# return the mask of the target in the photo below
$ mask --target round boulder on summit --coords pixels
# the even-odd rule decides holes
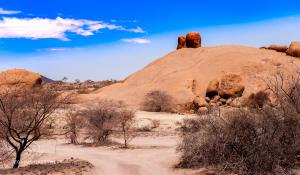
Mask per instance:
[[[197,48],[201,47],[201,37],[199,32],[189,32],[186,37],[186,44],[187,48]]]
[[[186,48],[186,37],[184,36],[180,36],[179,38],[178,36],[178,40],[177,51],[179,49]]]

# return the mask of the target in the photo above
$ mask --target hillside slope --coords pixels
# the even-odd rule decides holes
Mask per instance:
[[[192,49],[181,49],[173,52],[151,63],[141,70],[133,74],[124,80],[124,82],[115,84],[101,89],[91,94],[81,96],[83,100],[102,99],[122,100],[132,107],[138,108],[146,93],[152,90],[160,90],[165,91],[175,98],[177,104],[183,104],[192,101],[195,96],[199,95],[204,97],[209,81],[220,78],[223,74],[232,73],[237,74],[241,76],[245,86],[244,97],[253,92],[263,88],[263,84],[260,78],[256,77],[271,75],[279,67],[289,70],[300,64],[300,59],[288,56],[284,53],[280,53],[275,51],[242,46],[219,46],[217,47],[212,47]]]

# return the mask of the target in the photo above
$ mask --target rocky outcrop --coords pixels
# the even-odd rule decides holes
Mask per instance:
[[[242,79],[239,75],[233,74],[226,74],[228,75],[224,75],[221,79],[220,85],[219,87],[219,91],[218,91],[221,98],[227,99],[231,97],[238,97],[242,96],[243,92],[245,88],[244,85],[241,84],[242,80]]]
[[[186,36],[185,38],[185,36],[181,36],[178,38],[178,42],[177,49],[188,48],[197,48],[201,47],[201,37],[199,32],[189,32]]]
[[[266,47],[266,49],[278,51],[276,52],[286,52],[288,49],[288,47],[283,45],[271,45],[268,47]]]
[[[289,47],[287,51],[286,50],[287,55],[300,58],[300,42],[292,42]]]
[[[225,99],[238,97],[242,96],[245,87],[246,86],[242,85],[242,79],[239,75],[233,74],[225,74],[221,79],[220,84],[218,80],[213,80],[209,82],[206,92],[206,97],[213,98],[216,96],[220,96],[220,97]]]
[[[186,48],[186,37],[184,36],[180,36],[179,38],[178,36],[178,40],[177,51],[179,49]]]
[[[41,85],[42,81],[42,77],[39,74],[22,69],[13,69],[2,72],[0,72],[0,85],[3,86],[9,86],[16,85],[29,87],[33,87],[39,85]]]

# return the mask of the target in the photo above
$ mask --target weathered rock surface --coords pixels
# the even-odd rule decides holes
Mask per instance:
[[[33,72],[22,69],[13,69],[1,72],[0,73],[0,85],[3,86],[19,85],[22,86],[33,87],[39,85],[41,85],[42,81],[42,77],[38,74]]]

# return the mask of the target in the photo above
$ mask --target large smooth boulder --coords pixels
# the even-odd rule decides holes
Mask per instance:
[[[300,58],[300,42],[292,42],[289,47],[287,51],[286,50],[287,55],[290,55],[291,56]]]
[[[238,97],[242,96],[242,95],[244,91],[245,87],[246,86],[242,85],[242,80],[241,76],[234,74],[227,74],[222,77],[221,80],[219,87],[219,92],[218,90],[220,97],[221,97],[225,99]]]
[[[38,74],[33,72],[22,69],[12,69],[6,71],[0,72],[0,85],[3,86],[9,86],[16,85],[29,87],[33,87],[39,85],[41,85],[42,81],[42,77]]]
[[[187,48],[197,48],[201,47],[201,37],[199,32],[189,32],[186,36],[186,44]]]
[[[283,45],[269,45],[271,46],[267,47],[267,49],[272,50],[274,50],[278,52],[286,52],[288,49],[288,47]]]
[[[178,40],[177,51],[179,49],[186,48],[186,36],[180,36],[179,38],[178,36]]]
[[[219,85],[219,81],[217,80],[213,80],[209,82],[206,92],[206,96],[211,98],[212,97],[216,96],[217,94],[218,96]]]

